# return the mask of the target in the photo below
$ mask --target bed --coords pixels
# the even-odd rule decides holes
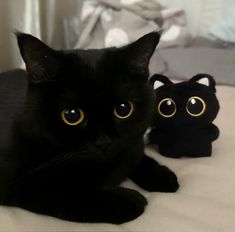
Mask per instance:
[[[171,78],[178,81],[190,78],[198,72],[204,72],[212,74],[218,83],[217,88],[217,96],[219,100],[221,108],[219,113],[215,121],[220,130],[220,138],[213,143],[213,151],[212,157],[202,158],[187,158],[175,159],[163,157],[157,152],[156,147],[150,145],[146,146],[146,154],[172,169],[177,174],[180,184],[180,189],[175,193],[150,193],[143,190],[128,180],[122,185],[138,190],[147,198],[149,203],[143,215],[133,221],[119,225],[115,225],[102,223],[76,223],[65,221],[51,217],[36,214],[22,209],[6,207],[0,207],[0,231],[15,231],[19,232],[32,231],[129,231],[151,231],[168,232],[172,231],[181,232],[235,232],[235,74],[235,50],[227,50],[216,47],[209,42],[209,49],[207,44],[199,42],[200,46],[182,49],[182,48],[160,50],[155,52],[151,61],[150,68],[151,73],[157,72],[166,74]],[[208,35],[209,22],[212,25],[222,10],[222,0],[212,1],[195,1],[192,8],[192,3],[185,0],[177,1],[162,0],[159,2],[169,2],[170,5],[180,2],[182,4],[176,6],[185,7],[190,29],[193,34]],[[232,0],[227,0],[223,5],[230,9],[228,2],[232,4]],[[76,38],[77,25],[73,26],[70,31],[73,29]],[[75,43],[68,47],[75,47]],[[180,20],[183,24],[185,27],[185,22]],[[156,28],[155,23],[152,27]],[[109,3],[110,1],[102,1]],[[56,26],[63,25],[62,23]]]
[[[190,232],[214,232],[218,231],[235,232],[235,226],[235,135],[235,87],[233,87],[235,82],[232,76],[233,72],[233,60],[229,59],[231,64],[226,63],[227,66],[226,71],[227,79],[222,78],[214,73],[215,79],[224,84],[217,85],[217,96],[219,100],[221,109],[214,123],[220,128],[220,138],[213,143],[213,153],[212,157],[202,158],[186,158],[176,159],[163,157],[157,152],[156,147],[150,145],[146,147],[146,153],[150,156],[174,170],[178,177],[180,184],[180,189],[175,193],[150,193],[143,190],[128,180],[122,185],[137,189],[148,199],[148,205],[143,215],[133,221],[119,225],[105,224],[75,223],[65,221],[47,216],[38,215],[21,209],[16,208],[0,207],[0,231],[15,231],[19,232],[32,231],[154,231],[167,232],[171,231]],[[186,79],[195,74],[195,66],[199,61],[192,65],[192,70],[188,67],[182,70],[182,64],[186,65],[186,61],[190,59],[187,55],[190,51],[177,51],[171,50],[156,52],[151,62],[153,72],[155,68],[159,69],[159,56],[162,60],[162,64],[167,64],[168,69],[161,69],[163,72],[168,73],[178,79]],[[211,64],[205,65],[206,69],[201,72],[213,71],[213,67],[217,65],[217,73],[220,69],[221,60],[217,64],[212,65],[212,70],[208,70]],[[177,67],[177,62],[173,62],[178,55],[182,56],[181,63]],[[204,54],[205,62],[209,60]],[[220,59],[226,60],[221,54]],[[194,58],[196,53],[191,52]]]

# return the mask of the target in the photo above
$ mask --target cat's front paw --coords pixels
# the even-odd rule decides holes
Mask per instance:
[[[104,208],[109,209],[105,212],[109,212],[107,216],[104,220],[105,221],[110,223],[119,224],[130,221],[135,219],[143,213],[146,205],[147,205],[147,201],[145,197],[138,192],[134,190],[123,188],[118,188],[110,195],[109,196],[109,200],[106,202],[110,205],[106,205]]]
[[[144,156],[142,161],[136,169],[130,176],[131,179],[137,184],[144,189],[153,192],[153,191],[166,192],[176,192],[179,187],[179,186],[176,175],[168,168],[165,166],[160,165],[154,160],[149,157],[145,156]]]
[[[179,187],[179,183],[178,182],[177,177],[174,172],[173,172],[168,168],[165,166],[160,166],[158,169],[158,173],[156,179],[157,177],[156,184],[158,191],[163,192],[175,192],[177,191]]]
[[[165,166],[159,166],[155,168],[157,169],[152,169],[151,172],[151,177],[149,174],[149,177],[144,180],[146,181],[143,182],[141,187],[151,192],[156,192],[154,191],[163,192],[175,192],[178,190],[179,186],[179,184],[176,176],[170,169]]]

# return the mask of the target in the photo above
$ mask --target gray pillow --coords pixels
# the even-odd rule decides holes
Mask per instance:
[[[198,73],[208,73],[214,76],[218,84],[235,85],[235,50],[231,50],[212,48],[173,48],[169,49],[164,49],[157,51],[152,58],[150,65],[150,73],[158,72],[163,73],[170,78],[182,80],[189,79],[194,75]],[[161,63],[166,66],[159,68],[159,62],[161,59]]]

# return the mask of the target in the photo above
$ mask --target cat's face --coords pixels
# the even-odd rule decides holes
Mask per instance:
[[[33,136],[44,137],[48,137],[64,149],[70,151],[79,151],[81,156],[85,158],[90,158],[102,156],[111,156],[125,147],[131,145],[132,140],[137,136],[142,136],[151,118],[153,99],[151,88],[147,82],[148,74],[148,64],[151,56],[159,40],[159,34],[154,32],[146,35],[130,45],[120,48],[116,48],[93,50],[54,51],[37,39],[29,35],[23,34],[18,34],[18,43],[29,74],[29,83],[28,100],[25,111],[24,119],[29,125],[34,124],[30,131]]]
[[[160,127],[172,127],[183,128],[183,126],[191,126],[206,125],[212,122],[215,118],[218,112],[219,108],[219,104],[215,94],[215,82],[212,76],[205,74],[198,74],[188,81],[183,82],[174,84],[166,77],[162,75],[156,75],[151,78],[151,82],[155,90],[156,99],[155,106],[155,112],[153,118],[153,124]]]

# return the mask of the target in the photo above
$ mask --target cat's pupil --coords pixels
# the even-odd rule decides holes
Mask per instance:
[[[131,106],[129,102],[122,102],[124,103],[120,103],[116,108],[116,111],[119,116],[124,117],[129,114],[131,110]]]
[[[175,104],[172,99],[166,99],[162,100],[159,104],[158,110],[161,115],[165,117],[170,117],[174,115],[176,111],[176,107]]]
[[[80,112],[79,110],[74,108],[75,109],[67,109],[64,111],[64,115],[67,121],[71,123],[74,123],[78,121],[81,116]]]
[[[203,100],[201,98],[197,97],[191,97],[188,101],[186,106],[187,110],[188,113],[193,116],[198,116],[202,114],[204,112],[205,108],[205,104]]]

